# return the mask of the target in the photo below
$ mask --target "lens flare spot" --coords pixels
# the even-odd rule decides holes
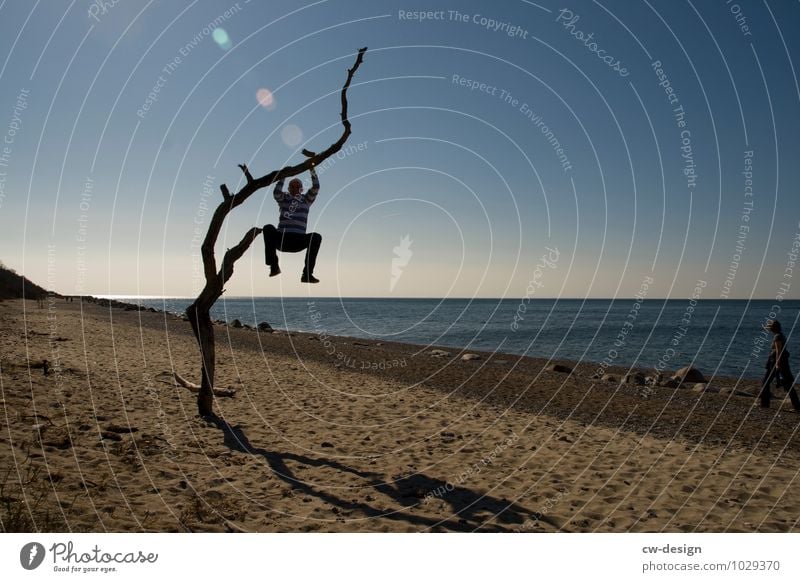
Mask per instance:
[[[283,141],[288,147],[293,148],[297,147],[303,141],[303,134],[301,129],[295,125],[290,124],[283,127],[281,131],[281,137]]]
[[[256,97],[259,104],[260,105],[270,111],[275,108],[275,102],[274,97],[272,93],[269,89],[265,88],[259,88],[256,94]]]
[[[215,28],[212,34],[212,38],[216,44],[222,48],[222,49],[227,50],[232,47],[232,43],[227,32],[222,28]]]

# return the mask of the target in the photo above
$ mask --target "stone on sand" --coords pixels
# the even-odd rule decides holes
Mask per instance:
[[[624,376],[623,381],[624,384],[629,384],[636,385],[640,386],[645,385],[645,377],[640,373],[629,373]]]
[[[694,367],[688,366],[690,367],[685,367],[677,371],[671,378],[681,383],[706,383],[707,381],[702,373]]]
[[[568,374],[572,373],[572,368],[568,366],[560,364],[554,364],[548,367],[549,371]]]

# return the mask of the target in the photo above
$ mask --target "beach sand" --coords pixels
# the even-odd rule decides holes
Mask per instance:
[[[359,531],[365,532],[476,531],[530,532],[797,531],[800,512],[798,415],[776,402],[769,411],[754,407],[753,397],[601,383],[591,379],[597,364],[569,364],[573,373],[547,371],[552,362],[494,353],[466,363],[457,349],[440,358],[429,355],[432,348],[303,334],[266,333],[217,325],[217,388],[236,388],[235,397],[216,399],[217,420],[198,418],[194,393],[158,379],[165,370],[198,382],[199,353],[187,322],[173,315],[58,300],[39,309],[34,301],[0,301],[0,412],[0,516],[6,531]],[[715,378],[711,385],[753,392],[757,383]]]

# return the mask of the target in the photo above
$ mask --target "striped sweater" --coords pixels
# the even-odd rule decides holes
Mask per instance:
[[[305,234],[306,232],[309,208],[316,198],[319,190],[319,182],[316,173],[312,173],[312,188],[307,192],[302,194],[296,198],[287,192],[283,190],[284,180],[280,180],[276,185],[274,192],[274,197],[280,208],[280,213],[278,229],[287,232]]]

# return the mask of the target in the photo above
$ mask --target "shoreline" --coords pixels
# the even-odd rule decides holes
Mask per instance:
[[[500,351],[487,348],[466,348],[462,345],[452,344],[424,344],[411,341],[405,342],[386,340],[379,340],[364,336],[342,336],[329,334],[326,328],[312,330],[295,328],[276,328],[276,331],[340,338],[346,340],[371,343],[386,343],[420,348],[441,349],[463,353],[470,351],[517,359],[521,357],[541,361],[550,361],[574,366],[579,365],[589,366],[594,365],[613,371],[610,373],[624,375],[628,372],[642,373],[646,376],[653,376],[658,373],[670,378],[679,368],[668,370],[657,370],[658,365],[648,368],[639,365],[623,363],[611,366],[604,364],[603,359],[597,360],[587,359],[577,360],[565,357],[553,358],[548,356],[524,355],[509,351]],[[747,375],[741,375],[720,373],[712,377],[717,383],[722,382],[724,386],[729,386],[739,378],[748,390],[757,390],[762,376],[761,368],[756,364]],[[89,296],[84,299],[98,304],[130,310],[142,310],[167,314],[183,318],[184,313],[111,299],[99,298]],[[239,320],[231,316],[227,322],[217,319],[213,323],[225,326]],[[702,362],[695,364],[686,364],[703,370]],[[242,328],[255,329],[254,325],[242,324]],[[288,299],[306,301],[306,297],[293,297]],[[374,299],[380,301],[384,298],[347,298],[351,299]],[[190,301],[190,298],[164,298]],[[232,299],[254,299],[249,297],[237,297]],[[257,298],[261,299],[281,299],[279,298]],[[620,362],[626,361],[620,358]],[[404,298],[410,300],[415,298]]]

